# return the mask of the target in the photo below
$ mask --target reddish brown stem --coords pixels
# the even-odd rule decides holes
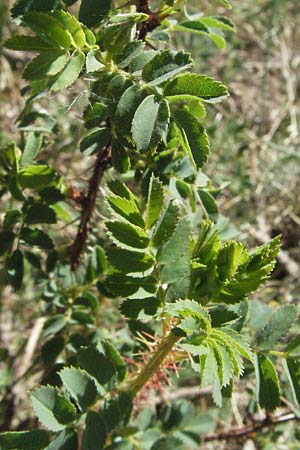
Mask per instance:
[[[94,211],[99,188],[104,173],[111,163],[111,143],[109,142],[105,148],[98,153],[92,176],[90,179],[89,184],[88,192],[82,203],[82,209],[80,222],[75,240],[71,248],[71,267],[74,272],[78,266],[87,241],[90,222]]]

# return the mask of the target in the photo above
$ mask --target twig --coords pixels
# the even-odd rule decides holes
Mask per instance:
[[[300,420],[300,419],[293,414],[287,414],[275,417],[268,416],[263,420],[259,422],[253,424],[249,426],[238,428],[233,428],[227,432],[214,433],[208,434],[202,437],[202,442],[220,441],[225,440],[236,439],[242,437],[246,437],[254,433],[261,431],[265,428],[273,427],[278,424],[285,423],[291,421],[296,421]]]
[[[93,173],[90,179],[89,184],[88,192],[86,196],[82,201],[82,209],[80,222],[77,234],[71,249],[71,267],[74,272],[76,270],[80,261],[82,253],[85,247],[88,236],[89,226],[94,210],[97,196],[100,184],[105,171],[111,164],[111,142],[109,142],[103,150],[101,149],[98,153]]]

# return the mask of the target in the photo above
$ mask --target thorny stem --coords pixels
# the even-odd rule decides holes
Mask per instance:
[[[94,169],[91,179],[90,177],[88,192],[82,203],[82,209],[80,222],[75,240],[71,248],[71,267],[74,272],[78,268],[79,262],[87,241],[90,222],[93,214],[100,184],[105,171],[111,164],[111,142],[109,142],[104,149],[99,151],[94,168]]]
[[[175,344],[180,340],[182,336],[177,336],[171,331],[167,337],[163,339],[159,345],[151,358],[138,375],[132,380],[130,380],[123,390],[129,395],[134,398],[137,394],[154,375],[159,368],[162,364],[172,349]]]

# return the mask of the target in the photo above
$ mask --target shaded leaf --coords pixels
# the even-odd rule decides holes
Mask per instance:
[[[255,360],[255,367],[257,382],[257,399],[260,406],[270,412],[274,410],[280,403],[280,390],[279,381],[276,369],[270,359],[262,354],[258,354]]]
[[[20,288],[22,284],[24,272],[24,259],[22,251],[16,250],[10,255],[6,257],[5,264],[5,272],[7,280],[12,286],[16,290]]]
[[[145,65],[142,72],[142,78],[148,85],[152,86],[160,84],[184,70],[186,70],[191,66],[192,62],[191,56],[187,53],[183,52],[176,52],[169,50],[163,50],[156,55],[147,63]]]
[[[151,228],[155,224],[159,218],[163,206],[164,196],[163,186],[159,179],[152,176],[149,184],[148,193],[147,206],[146,227]]]
[[[104,448],[106,437],[106,430],[104,422],[100,415],[93,411],[88,411],[86,418],[85,427],[83,434],[82,445],[82,450],[100,450]]]
[[[46,450],[78,450],[78,439],[77,434],[73,429],[69,428],[68,428],[59,433],[58,435],[50,444],[47,448]]]
[[[0,433],[0,445],[1,449],[6,450],[42,450],[48,445],[49,441],[49,434],[44,430],[31,430],[33,431],[10,432]]]
[[[112,0],[101,0],[101,3],[97,0],[82,0],[81,3],[79,13],[79,20],[83,23],[89,27],[92,27],[100,23],[104,18],[108,16],[111,6]]]
[[[44,52],[35,58],[28,64],[26,66],[23,73],[23,78],[30,81],[37,80],[42,80],[46,77],[54,76],[64,68],[68,60],[68,53],[58,50],[54,50],[50,51]]]
[[[205,130],[195,117],[186,110],[179,110],[175,112],[175,116],[176,122],[181,132],[182,141],[182,145],[191,158],[197,168],[201,168],[208,158],[210,151],[208,138]]]

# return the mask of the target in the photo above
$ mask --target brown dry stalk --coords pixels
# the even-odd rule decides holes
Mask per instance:
[[[87,241],[90,223],[95,207],[98,192],[101,181],[105,171],[111,164],[111,142],[109,142],[103,150],[99,151],[97,157],[92,175],[89,182],[88,192],[82,202],[82,209],[80,222],[75,240],[71,248],[71,256],[70,258],[72,271],[75,271],[78,266]]]
[[[221,441],[223,440],[227,441],[232,439],[236,439],[249,436],[258,432],[263,431],[263,429],[272,427],[278,424],[285,423],[291,421],[299,421],[300,419],[293,414],[286,414],[279,416],[275,417],[267,416],[264,420],[257,422],[245,427],[237,428],[233,428],[229,431],[225,432],[214,433],[208,434],[202,437],[202,442]]]

